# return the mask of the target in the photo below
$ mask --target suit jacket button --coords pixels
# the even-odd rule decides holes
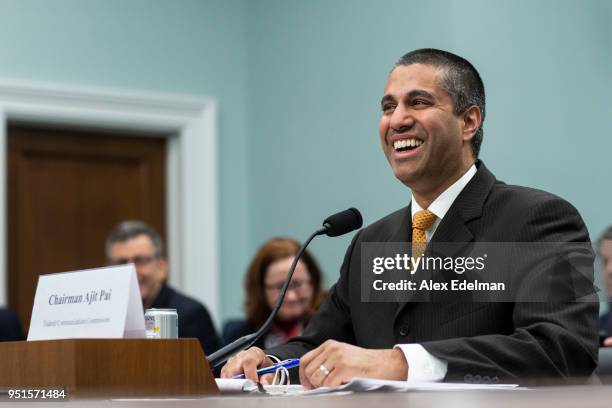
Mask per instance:
[[[472,383],[473,381],[473,376],[470,374],[466,374],[464,377],[464,381],[467,383]]]
[[[400,336],[405,337],[408,335],[409,331],[408,326],[401,326],[399,332]]]
[[[478,384],[482,383],[482,379],[480,375],[475,375],[473,378],[473,382],[477,384]]]
[[[482,383],[485,384],[491,384],[491,378],[488,376],[483,376],[482,379]]]
[[[494,384],[498,384],[499,382],[499,378],[496,376],[495,376],[491,378],[491,383]]]

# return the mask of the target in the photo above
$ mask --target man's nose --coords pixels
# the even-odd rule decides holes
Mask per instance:
[[[409,131],[413,127],[415,122],[415,118],[409,110],[405,109],[400,106],[398,106],[393,113],[390,120],[390,126],[392,130],[396,133],[403,133]]]
[[[135,264],[135,269],[138,276],[144,275],[143,274],[143,270],[142,266],[137,266],[139,265]]]

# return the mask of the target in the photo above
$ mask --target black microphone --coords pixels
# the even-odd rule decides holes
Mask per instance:
[[[361,227],[363,223],[362,217],[359,211],[355,208],[351,208],[332,215],[323,221],[323,225],[326,229],[325,234],[330,237],[339,236],[352,231]]]
[[[229,344],[207,357],[208,362],[211,367],[216,367],[224,363],[235,354],[249,347],[253,344],[270,329],[282,305],[287,290],[298,261],[306,248],[315,236],[325,234],[331,237],[339,236],[352,231],[361,227],[363,222],[360,212],[354,208],[351,208],[332,215],[323,221],[323,227],[311,234],[304,244],[300,248],[293,261],[277,302],[271,313],[265,323],[261,326],[257,332],[249,334],[240,338]]]

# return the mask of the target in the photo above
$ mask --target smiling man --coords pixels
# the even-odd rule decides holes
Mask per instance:
[[[597,363],[597,303],[568,301],[554,302],[364,302],[361,297],[361,264],[363,243],[406,243],[416,257],[423,253],[416,245],[431,243],[469,243],[473,242],[582,243],[590,240],[579,213],[566,201],[543,191],[507,185],[497,180],[478,157],[483,137],[482,125],[485,117],[485,96],[483,83],[476,69],[465,59],[442,50],[423,49],[404,54],[390,73],[381,102],[382,113],[379,129],[381,145],[396,178],[412,191],[411,205],[381,219],[356,234],[345,256],[339,280],[331,289],[328,297],[301,336],[282,346],[264,351],[254,347],[231,358],[221,372],[225,378],[243,371],[247,378],[257,380],[256,368],[272,364],[269,354],[282,359],[301,357],[299,373],[301,383],[308,388],[340,385],[356,377],[407,380],[497,383],[502,382],[523,383],[532,379],[565,379],[590,375]],[[516,270],[525,269],[537,264],[537,258],[516,259]],[[578,260],[587,265],[587,274],[592,273],[593,253],[587,250]],[[559,263],[554,271],[563,277],[569,263]]]

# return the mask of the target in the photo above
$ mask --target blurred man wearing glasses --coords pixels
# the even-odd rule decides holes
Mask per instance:
[[[186,338],[197,338],[207,355],[215,351],[219,346],[219,340],[208,311],[202,304],[180,293],[169,286],[166,282],[168,274],[168,263],[164,253],[163,241],[159,235],[153,228],[141,221],[124,221],[116,226],[107,238],[106,245],[106,257],[109,264],[114,265],[134,263],[144,308],[173,308],[177,310],[179,321],[179,337]]]
[[[612,226],[609,226],[599,239],[598,244],[598,253],[602,262],[601,274],[602,272],[602,280],[608,295],[608,311],[600,317],[600,335],[602,344],[601,345],[605,347],[612,347]]]

